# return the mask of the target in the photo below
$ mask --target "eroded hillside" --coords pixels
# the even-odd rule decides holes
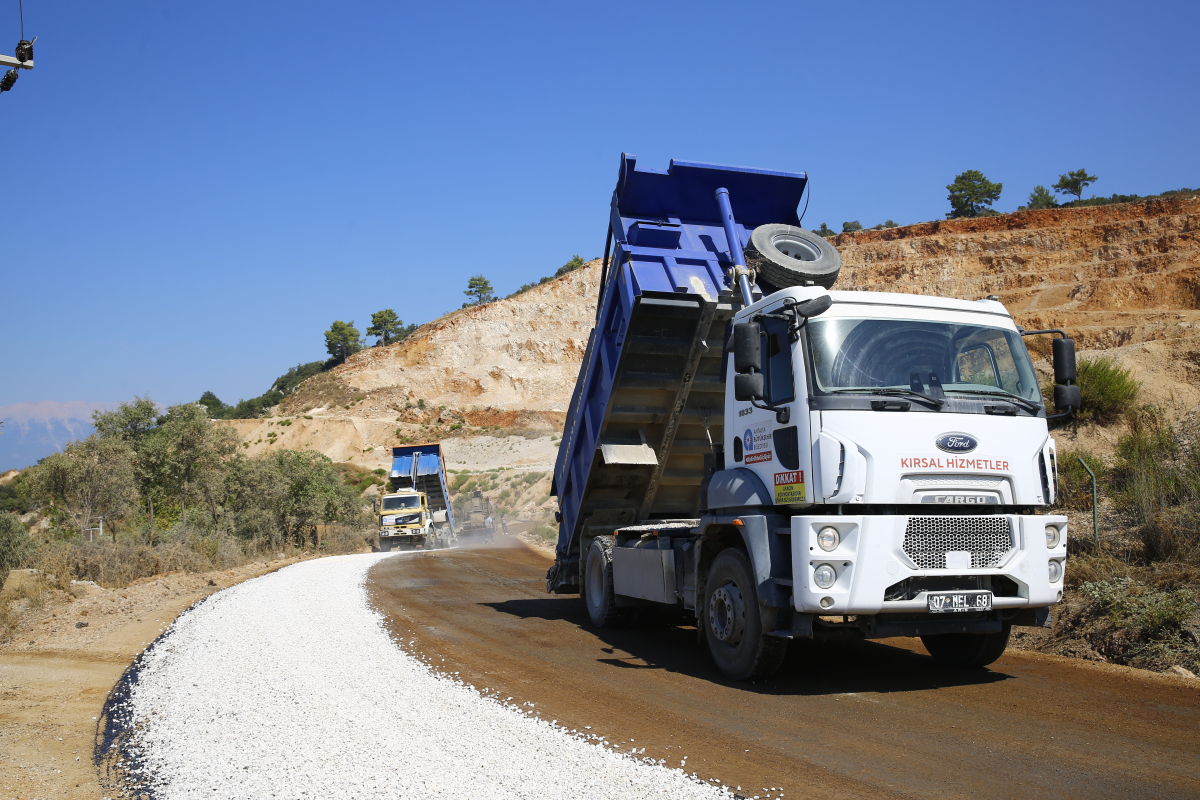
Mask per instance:
[[[1183,197],[1112,206],[1024,212],[980,219],[941,221],[885,230],[843,234],[834,239],[845,261],[838,288],[944,295],[968,300],[997,294],[1026,328],[1063,328],[1078,341],[1083,355],[1103,350],[1131,368],[1144,385],[1143,399],[1185,412],[1200,405],[1200,244],[1197,239],[1200,198]],[[277,446],[311,446],[342,460],[374,450],[377,458],[397,442],[485,435],[534,437],[560,431],[594,317],[600,265],[597,261],[513,298],[454,312],[425,325],[401,344],[364,350],[331,372],[309,380],[280,410],[297,418],[297,426],[267,440],[261,429],[251,434],[255,449]],[[1120,428],[1092,433],[1103,450]]]

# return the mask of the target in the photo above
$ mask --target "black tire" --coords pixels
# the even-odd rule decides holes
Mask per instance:
[[[1009,641],[1012,627],[1006,624],[1000,632],[983,634],[959,633],[921,636],[922,643],[931,656],[941,664],[951,667],[963,669],[976,669],[984,667],[994,662],[1004,653]]]
[[[381,538],[379,548],[381,552],[391,552],[391,541],[385,538]]]
[[[627,609],[621,609],[616,606],[613,584],[612,561],[612,552],[615,542],[612,536],[601,536],[594,538],[584,561],[584,573],[581,579],[581,595],[591,621],[596,627],[603,628],[616,627],[627,621]]]
[[[748,556],[739,548],[729,548],[719,553],[710,568],[705,589],[704,618],[704,634],[714,661],[722,673],[734,680],[752,680],[772,675],[780,668],[786,654],[787,640],[767,635],[774,622],[775,609],[762,608],[758,601],[755,581]]]
[[[757,270],[769,285],[776,288],[783,288],[811,283],[828,289],[832,287],[840,273],[841,259],[837,249],[823,237],[798,227],[781,224],[767,224],[756,227],[744,252],[747,266]]]

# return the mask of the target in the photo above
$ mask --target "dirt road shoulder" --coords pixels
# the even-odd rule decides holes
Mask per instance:
[[[108,693],[137,655],[189,606],[219,590],[294,563],[296,558],[259,562],[219,572],[196,574],[172,574],[139,581],[125,588],[108,590],[90,585],[75,590],[83,596],[50,589],[24,617],[16,633],[0,647],[0,796],[18,798],[101,798],[103,794],[93,762],[97,721]]]

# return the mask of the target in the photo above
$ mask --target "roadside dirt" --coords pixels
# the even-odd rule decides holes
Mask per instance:
[[[89,585],[81,586],[82,598],[54,588],[41,596],[41,607],[27,610],[16,633],[0,647],[0,797],[32,800],[39,798],[97,799],[104,796],[93,761],[98,719],[108,693],[137,654],[193,603],[219,590],[295,562],[295,558],[268,562],[259,562],[220,572],[200,574],[174,574],[141,580],[126,588],[109,590]]]
[[[543,579],[551,557],[510,537],[494,546],[422,553],[384,560],[372,570],[368,587],[402,646],[483,689],[497,690],[571,730],[604,736],[625,753],[635,749],[706,779],[720,779],[746,797],[821,797],[825,798],[1077,796],[1123,798],[1200,796],[1200,681],[1028,652],[1011,651],[988,670],[961,673],[938,667],[914,639],[839,644],[795,642],[778,677],[755,684],[732,683],[716,672],[690,624],[652,625],[609,631],[591,629],[578,597],[546,595]]]

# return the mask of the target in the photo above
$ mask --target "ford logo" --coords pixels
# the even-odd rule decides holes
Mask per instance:
[[[978,441],[973,437],[964,433],[944,433],[936,438],[935,443],[938,448],[943,451],[953,453],[964,453],[972,451],[978,446]]]

